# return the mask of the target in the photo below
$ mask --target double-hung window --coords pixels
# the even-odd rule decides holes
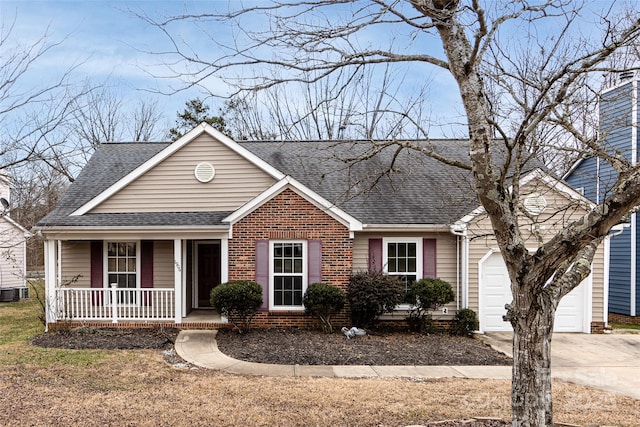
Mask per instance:
[[[419,238],[387,238],[383,240],[383,267],[386,274],[399,277],[404,284],[406,292],[412,283],[423,277],[422,266],[422,261],[423,257],[422,252],[422,240]]]
[[[107,242],[106,256],[107,262],[107,287],[117,283],[117,289],[133,289],[129,292],[125,292],[118,290],[118,304],[137,304],[136,293],[134,290],[138,288],[138,274],[139,268],[138,263],[139,259],[138,254],[138,246],[137,242]]]
[[[270,300],[270,308],[278,310],[304,310],[302,299],[307,286],[307,241],[270,241],[270,287],[271,291]]]

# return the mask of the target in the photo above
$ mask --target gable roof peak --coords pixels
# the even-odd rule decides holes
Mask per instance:
[[[205,133],[221,143],[241,156],[278,181],[286,175],[277,169],[208,124],[203,122],[177,140],[170,144],[129,173],[121,178],[112,185],[71,213],[71,216],[78,216],[86,214],[116,193],[160,163],[197,138]]]

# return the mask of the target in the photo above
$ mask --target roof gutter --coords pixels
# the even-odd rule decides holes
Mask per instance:
[[[437,232],[449,232],[451,226],[443,224],[363,224],[362,231],[381,232],[392,232],[409,231],[416,232],[414,231]]]
[[[34,234],[40,235],[48,239],[75,240],[89,240],[103,237],[108,238],[117,238],[125,235],[130,236],[153,238],[181,239],[211,235],[222,236],[226,234],[230,228],[228,224],[222,225],[214,225],[190,226],[186,225],[168,226],[100,226],[89,227],[67,226],[56,226],[34,227]]]

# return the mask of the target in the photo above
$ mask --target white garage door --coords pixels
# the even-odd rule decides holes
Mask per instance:
[[[494,253],[482,262],[480,278],[480,320],[480,330],[485,332],[506,331],[512,331],[511,325],[502,319],[506,311],[504,306],[512,301],[508,272],[500,253]],[[587,311],[587,293],[588,284],[586,280],[562,299],[556,312],[554,327],[554,332],[589,332],[588,322],[584,322]]]

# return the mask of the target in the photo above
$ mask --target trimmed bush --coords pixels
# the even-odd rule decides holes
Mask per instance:
[[[331,322],[331,316],[339,312],[344,307],[346,300],[345,292],[341,289],[332,285],[323,283],[313,283],[307,289],[303,298],[303,303],[305,307],[305,312],[313,316],[318,318],[325,333],[333,333],[333,328]]]
[[[373,326],[379,320],[379,316],[383,314],[392,312],[402,301],[404,294],[404,287],[401,281],[396,277],[392,276],[388,276],[378,272],[372,273],[363,272],[350,276],[347,294],[347,298],[350,304],[352,322],[354,326],[366,328]]]
[[[439,307],[453,301],[455,297],[452,287],[448,282],[438,279],[424,278],[413,283],[410,287],[404,301],[411,305],[406,319],[411,331],[422,332],[431,320],[431,316],[428,310],[435,310]]]
[[[479,324],[477,316],[475,312],[472,309],[466,308],[458,311],[455,317],[453,327],[451,332],[454,334],[464,336],[471,336],[474,331],[478,330]]]
[[[242,333],[250,329],[251,322],[263,302],[262,293],[262,288],[256,282],[244,280],[237,280],[218,285],[211,291],[210,300],[213,307],[220,312],[220,314],[226,316],[231,323]]]

